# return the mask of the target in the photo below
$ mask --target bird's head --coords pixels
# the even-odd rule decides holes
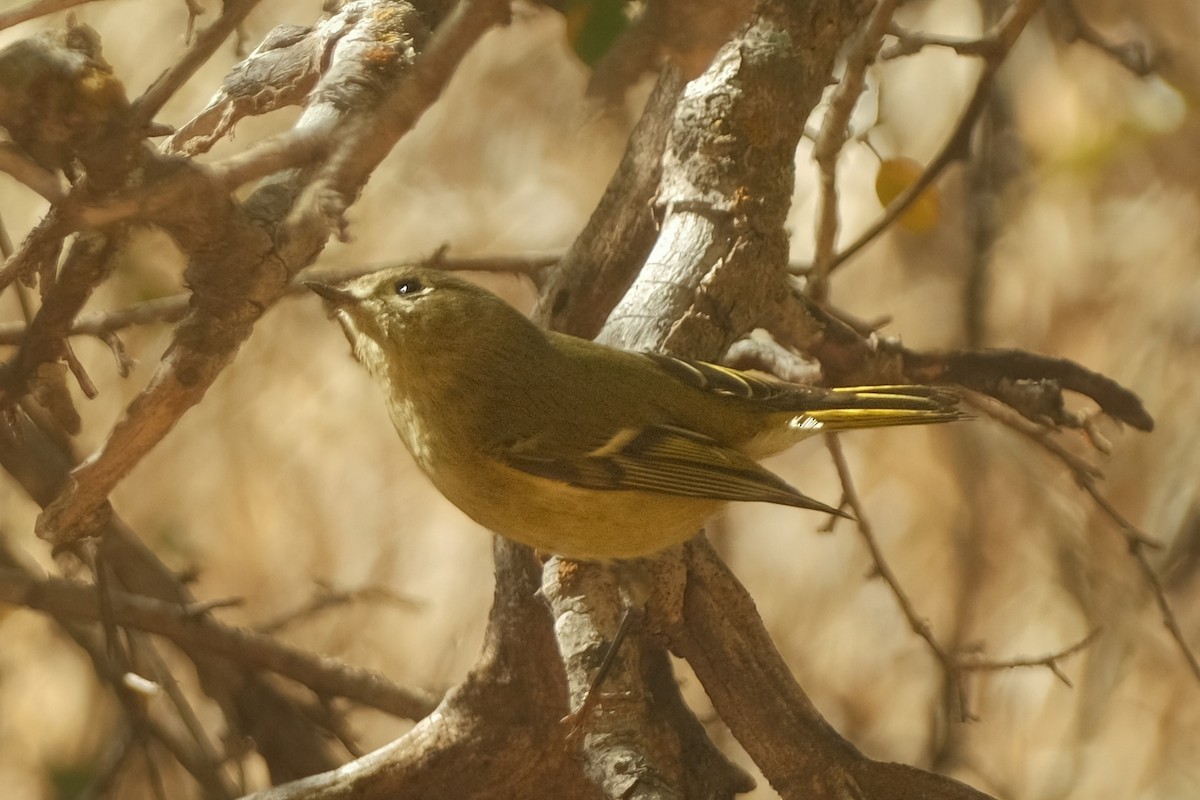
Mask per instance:
[[[347,336],[355,356],[375,377],[386,380],[396,377],[396,371],[411,376],[413,370],[431,370],[438,366],[456,369],[455,355],[469,353],[496,341],[505,341],[513,328],[530,324],[519,312],[483,288],[436,269],[408,266],[383,270],[337,284],[306,280],[304,285],[324,299]]]

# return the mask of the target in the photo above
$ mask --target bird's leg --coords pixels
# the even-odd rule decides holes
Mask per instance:
[[[621,645],[635,627],[641,624],[645,610],[642,605],[629,605],[625,610],[613,639],[609,644],[581,705],[562,719],[561,723],[568,726],[567,741],[573,743],[584,730],[584,723],[600,701],[603,684],[614,664]]]

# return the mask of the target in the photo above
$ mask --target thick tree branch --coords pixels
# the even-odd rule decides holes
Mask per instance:
[[[537,597],[539,569],[530,549],[499,538],[496,542],[496,592],[480,660],[464,683],[449,692],[437,709],[405,736],[339,769],[250,795],[248,800],[414,800],[435,797],[468,797],[483,800],[509,800],[520,797],[552,797],[567,800],[599,800],[600,796],[584,778],[576,759],[565,745],[564,730],[556,723],[566,712],[566,689],[545,606]]]
[[[421,41],[425,34],[410,29],[423,23],[410,5],[387,3],[379,14],[362,16],[362,29],[344,41],[324,78],[331,82],[329,92],[317,92],[294,128],[298,136],[332,129],[331,121],[372,131],[379,137],[365,153],[356,153],[351,166],[338,166],[345,155],[344,144],[326,165],[310,171],[284,173],[259,189],[240,207],[199,178],[193,203],[165,208],[156,221],[171,231],[191,257],[188,275],[194,294],[189,316],[179,325],[171,348],[145,391],[135,398],[100,450],[75,472],[67,490],[39,517],[38,534],[59,544],[93,533],[111,511],[106,498],[111,490],[205,393],[210,385],[234,356],[264,311],[282,296],[295,273],[312,262],[327,240],[331,217],[324,212],[312,215],[314,194],[323,195],[336,174],[340,209],[356,195],[373,166],[404,131],[433,100],[468,47],[497,19],[487,6],[467,5],[434,40],[439,43],[426,67],[413,67],[413,49],[388,50],[393,61],[381,66],[377,41],[391,37]],[[355,70],[363,71],[371,79],[351,80]],[[406,90],[379,84],[381,76]]]
[[[542,288],[536,317],[545,327],[589,338],[597,334],[610,312],[629,287],[654,243],[659,230],[650,205],[661,178],[662,154],[673,117],[673,111],[684,83],[678,70],[667,66],[660,74],[654,90],[630,139],[621,163],[587,224]]]
[[[783,223],[792,189],[794,152],[808,111],[815,104],[839,46],[859,18],[849,7],[827,12],[762,2],[748,31],[718,54],[707,73],[687,86],[678,104],[657,200],[663,216],[660,236],[642,271],[600,335],[607,341],[633,349],[667,349],[690,356],[715,359],[770,308],[784,303],[789,292],[783,274],[788,253]],[[845,786],[889,784],[930,797],[984,796],[946,779],[916,770],[869,762],[827,725],[801,691],[764,632],[754,642],[731,631],[762,630],[749,598],[735,604],[729,599],[745,591],[721,568],[689,559],[686,602],[679,622],[667,611],[656,618],[674,648],[692,664],[719,712],[782,796],[840,797]],[[598,606],[572,624],[594,627],[597,634],[582,641],[611,641],[618,616],[611,609],[622,602],[619,593],[605,601],[588,594]],[[630,676],[617,675],[610,690],[643,698],[633,665]],[[587,669],[566,659],[575,686],[588,686]],[[654,751],[655,735],[643,731],[644,740],[634,746],[643,755]],[[712,636],[712,627],[723,626],[726,637]],[[597,723],[579,720],[586,732]],[[625,581],[637,585],[637,576],[626,574]]]
[[[871,761],[845,740],[823,719],[794,679],[759,618],[752,599],[702,537],[684,546],[688,575],[681,625],[667,630],[673,650],[690,663],[722,717],[783,798],[847,798],[868,797],[874,800],[906,800],[910,798],[969,798],[983,800],[989,796],[948,778],[903,765]]]

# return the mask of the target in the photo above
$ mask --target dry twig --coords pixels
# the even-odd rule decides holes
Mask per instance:
[[[849,120],[866,85],[865,80],[867,69],[874,63],[883,38],[888,31],[899,0],[880,0],[852,46],[841,78],[831,95],[820,131],[814,142],[813,157],[818,166],[819,180],[814,254],[810,273],[810,293],[816,300],[824,300],[828,292],[828,274],[832,264],[839,223],[837,181],[837,161],[849,136]]]
[[[913,632],[921,638],[939,663],[947,681],[953,687],[962,722],[976,718],[969,708],[962,672],[998,671],[1018,667],[1040,666],[1047,668],[1067,686],[1072,686],[1057,664],[1060,660],[1083,649],[1099,634],[1094,630],[1077,643],[1043,656],[998,660],[958,654],[946,650],[937,639],[927,621],[920,616],[897,576],[886,559],[854,483],[838,434],[830,433],[825,436],[825,441],[836,469],[842,487],[844,503],[854,515],[857,529],[869,552],[877,574],[884,580]]]
[[[0,13],[0,30],[16,25],[23,22],[90,2],[95,0],[34,0],[21,7]]]
[[[984,65],[971,98],[946,142],[918,178],[885,209],[883,215],[854,241],[829,260],[826,274],[832,273],[883,232],[911,206],[926,188],[932,185],[946,167],[967,155],[974,125],[985,108],[997,72],[1021,33],[1031,18],[1041,7],[1044,0],[1017,0],[1009,8],[997,25],[980,39],[953,43],[961,52],[979,55],[984,58]]]
[[[1110,57],[1119,65],[1140,77],[1146,77],[1157,70],[1160,58],[1144,42],[1133,40],[1118,42],[1111,41],[1097,30],[1082,14],[1073,0],[1047,0],[1047,10],[1052,22],[1056,23],[1060,34],[1067,43],[1081,41],[1096,48]]]
[[[183,646],[202,648],[236,662],[275,672],[308,687],[319,695],[343,697],[403,718],[420,719],[432,711],[436,701],[426,693],[397,686],[378,673],[346,666],[309,652],[284,645],[267,636],[222,624],[208,616],[196,617],[184,608],[147,597],[118,591],[105,592],[111,607],[112,624],[161,635]],[[58,618],[70,620],[94,620],[102,618],[100,603],[89,586],[54,578],[37,579],[13,569],[0,568],[0,600],[47,612]]]
[[[1104,497],[1096,483],[1099,473],[1095,466],[1075,456],[1050,438],[1045,426],[1035,425],[997,402],[975,400],[975,407],[1012,429],[1032,440],[1063,463],[1071,472],[1076,482],[1092,499],[1101,512],[1113,522],[1123,537],[1145,583],[1150,590],[1161,613],[1163,622],[1193,675],[1200,681],[1200,661],[1185,637],[1167,597],[1157,572],[1150,563],[1146,551],[1161,547],[1159,540],[1138,528],[1122,514]]]

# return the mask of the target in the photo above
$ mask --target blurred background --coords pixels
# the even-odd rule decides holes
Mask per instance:
[[[1062,662],[1071,687],[1040,667],[975,675],[966,684],[973,721],[963,722],[936,659],[910,630],[850,525],[822,533],[820,516],[761,506],[738,506],[710,525],[709,535],[747,586],[802,685],[836,728],[872,757],[939,769],[1005,799],[1186,798],[1200,795],[1200,693],[1118,531],[1057,459],[988,418],[950,426],[857,433],[842,439],[859,491],[887,558],[942,644],[1001,659],[1045,655],[1102,629],[1089,649]],[[1104,495],[1131,521],[1166,544],[1152,555],[1187,641],[1200,650],[1200,96],[1200,11],[1191,0],[1080,0],[1077,10],[1112,41],[1142,41],[1164,57],[1154,76],[1138,78],[1094,46],[1064,43],[1042,14],[1029,26],[1000,74],[986,155],[943,176],[931,225],[893,228],[835,275],[831,302],[864,319],[892,318],[883,331],[918,349],[982,345],[1020,348],[1075,360],[1137,391],[1157,422],[1150,435],[1099,422],[1112,453],[1097,454],[1080,434],[1061,435],[1062,445],[1102,463]],[[208,395],[116,491],[116,510],[172,568],[196,571],[199,598],[243,597],[244,606],[218,612],[229,623],[264,627],[328,590],[362,592],[361,599],[294,620],[278,632],[286,640],[438,693],[460,681],[477,657],[492,588],[491,540],[424,482],[391,429],[379,394],[313,296],[295,296],[272,309]],[[459,70],[448,91],[382,165],[349,217],[351,242],[331,242],[317,266],[332,270],[424,258],[445,246],[450,256],[539,255],[563,251],[583,226],[615,167],[650,84],[644,79],[615,104],[586,95],[590,72],[561,13],[519,4],[512,26],[488,34]],[[98,759],[120,711],[80,651],[42,615],[0,606],[0,784],[11,798],[68,798]],[[945,140],[972,91],[980,64],[945,49],[928,50],[874,67],[839,167],[843,245],[882,213],[876,183],[881,157],[928,161]],[[185,4],[111,0],[78,7],[77,16],[100,32],[107,58],[134,97],[183,51]],[[154,369],[171,333],[167,326],[143,326],[122,335],[138,367],[122,380],[105,345],[78,339],[75,348],[102,392],[95,400],[78,399],[85,426],[78,452],[90,453]],[[110,309],[182,291],[182,259],[165,235],[141,233],[88,309]],[[978,5],[946,1],[905,3],[896,20],[907,29],[974,38],[986,23]],[[27,558],[54,570],[47,548],[32,535],[37,508],[7,475],[0,475],[0,533]],[[841,492],[828,453],[816,439],[769,463],[813,497],[834,503]],[[816,178],[807,140],[800,148],[791,228],[795,261],[811,257]],[[178,126],[204,105],[238,55],[225,46],[169,105],[160,119]],[[275,24],[312,24],[321,3],[268,0],[251,16],[244,33],[251,49]],[[0,216],[18,242],[47,209],[35,194],[0,179]],[[367,750],[398,736],[410,724],[370,712],[355,712],[350,725]],[[209,158],[220,158],[291,124],[294,113],[244,122]],[[525,309],[536,299],[527,278],[490,275],[478,279]],[[967,314],[967,284],[985,239],[984,301]],[[0,45],[64,21],[60,14],[0,32]],[[714,718],[696,681],[679,665],[687,696],[703,719]],[[714,720],[712,736],[753,770],[728,733]],[[123,797],[153,796],[134,774],[120,784]],[[11,292],[0,297],[0,321],[22,318]],[[761,779],[755,799],[775,796]]]

